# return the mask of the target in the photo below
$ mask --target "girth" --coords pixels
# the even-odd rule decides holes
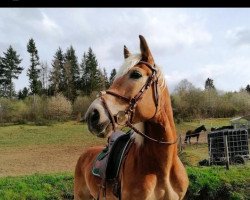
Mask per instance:
[[[125,134],[124,132],[118,131],[117,132],[113,132],[111,136],[109,137],[107,146],[106,147],[97,157],[92,168],[92,174],[102,179],[102,182],[100,186],[100,190],[97,199],[98,200],[100,199],[100,194],[101,190],[103,193],[102,195],[105,199],[106,195],[106,185],[108,184],[113,186],[113,194],[119,199],[121,199],[121,190],[120,179],[119,174],[120,176],[120,170],[122,166],[125,161],[127,154],[134,140],[132,136],[132,131],[130,131]]]

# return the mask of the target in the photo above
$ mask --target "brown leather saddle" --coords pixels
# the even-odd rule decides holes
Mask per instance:
[[[97,157],[92,168],[92,174],[102,179],[102,183],[101,188],[103,191],[103,195],[105,198],[106,194],[106,184],[111,184],[113,187],[113,192],[115,196],[119,199],[121,199],[121,191],[120,185],[119,174],[122,164],[125,159],[127,154],[130,147],[133,142],[133,137],[131,137],[133,132],[131,130],[126,133],[125,133],[121,131],[117,131],[115,132],[109,137],[107,146],[103,149],[103,150]],[[99,194],[97,199],[99,199]]]

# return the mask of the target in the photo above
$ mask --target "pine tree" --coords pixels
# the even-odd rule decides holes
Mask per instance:
[[[86,83],[87,83],[86,86],[87,93],[88,95],[95,91],[99,89],[99,80],[100,82],[99,76],[100,74],[98,70],[98,62],[94,53],[92,49],[90,47],[89,49],[86,58],[86,65],[85,76],[87,80]]]
[[[111,85],[112,84],[117,73],[115,68],[113,69],[112,69],[109,80],[109,84]]]
[[[93,91],[97,91],[106,90],[106,80],[104,72],[101,68],[98,68],[94,76],[95,82],[95,86]]]
[[[0,84],[2,85],[5,79],[5,73],[4,75],[5,69],[5,67],[2,63],[2,59],[0,56]]]
[[[39,74],[41,70],[37,67],[40,65],[39,60],[38,52],[36,48],[35,43],[32,37],[27,44],[27,50],[29,54],[30,52],[31,59],[30,57],[31,64],[29,69],[28,70],[27,75],[29,76],[30,86],[31,94],[38,94],[41,92],[42,84],[40,80],[39,79]]]
[[[27,87],[24,87],[23,90],[19,90],[18,95],[18,99],[25,99],[28,95],[29,92]]]
[[[86,71],[86,67],[87,57],[85,52],[84,52],[80,66],[80,89],[86,96],[87,92],[87,84],[89,80],[89,76],[88,78]]]
[[[109,89],[110,84],[109,86],[109,81],[106,69],[104,67],[103,69],[103,73],[104,85],[104,89],[105,91],[108,87]]]
[[[87,50],[89,51],[83,55],[80,67],[81,67],[81,76],[80,83],[81,89],[85,95],[90,95],[93,91],[97,91],[104,90],[107,88],[109,83],[108,82],[107,73],[105,67],[103,70],[99,67],[98,66],[98,62],[95,55],[91,47]]]
[[[71,45],[70,48],[66,51],[65,55],[64,74],[66,79],[64,80],[67,88],[66,95],[69,99],[73,101],[76,98],[77,94],[77,89],[80,89],[79,82],[80,84],[79,64],[78,66],[77,56],[75,55],[75,51]]]
[[[23,68],[19,66],[22,60],[15,50],[14,50],[11,45],[7,50],[7,52],[4,52],[4,56],[0,58],[0,82],[2,86],[2,95],[11,98],[15,93],[13,79],[18,79],[19,74],[22,72]]]
[[[213,83],[213,79],[207,78],[207,80],[205,82],[205,89],[207,90],[211,89],[215,89],[215,87]]]
[[[250,85],[249,84],[247,85],[245,90],[250,94]]]
[[[64,78],[65,73],[63,74],[64,68],[64,56],[62,51],[60,47],[59,48],[56,52],[54,56],[54,60],[52,62],[52,70],[50,74],[49,80],[51,84],[51,88],[53,92],[54,96],[55,95],[59,92],[63,92],[65,91],[65,87],[63,83],[64,83],[65,77]]]
[[[0,97],[5,96],[5,93],[4,92],[6,79],[5,72],[6,71],[5,67],[2,63],[2,59],[0,56]]]

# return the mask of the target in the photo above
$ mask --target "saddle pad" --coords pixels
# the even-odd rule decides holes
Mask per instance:
[[[132,131],[130,131],[125,134],[124,132],[118,131],[119,132],[114,132],[110,137],[108,143],[108,144],[98,155],[94,163],[92,170],[92,174],[98,177],[108,180],[112,180],[118,176],[120,167],[125,154],[131,140]]]

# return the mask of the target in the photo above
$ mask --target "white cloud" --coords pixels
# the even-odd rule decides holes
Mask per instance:
[[[182,79],[186,78],[198,87],[203,87],[206,77],[212,77],[217,88],[232,90],[244,86],[249,79],[248,75],[250,62],[248,58],[250,47],[250,43],[248,23],[239,24],[239,21],[228,20],[226,24],[224,19],[228,19],[227,10],[191,9],[159,8],[118,8],[114,9],[108,8],[28,8],[15,9],[11,9],[1,9],[0,16],[0,53],[4,51],[9,44],[14,44],[23,59],[23,67],[26,67],[18,81],[17,89],[22,88],[27,85],[26,71],[29,64],[29,56],[26,50],[26,46],[29,38],[34,37],[41,60],[46,61],[50,64],[54,54],[60,45],[65,53],[65,49],[71,45],[75,48],[79,61],[80,61],[84,51],[86,52],[90,46],[96,54],[99,63],[101,67],[105,67],[109,73],[113,67],[119,68],[123,61],[123,45],[126,45],[133,54],[139,52],[139,34],[144,35],[158,64],[165,67],[167,83],[173,88]],[[224,42],[239,45],[248,44],[243,48],[229,48]],[[229,84],[228,77],[232,80]],[[227,40],[225,40],[225,32],[227,32],[226,36]],[[238,75],[233,78],[233,74]]]
[[[236,27],[238,28],[231,29],[227,31],[226,36],[230,41],[232,45],[237,46],[245,46],[245,45],[249,46],[250,44],[250,28],[244,27]]]
[[[246,87],[247,84],[250,84],[250,58],[243,56],[238,56],[236,57],[228,58],[228,60],[224,60],[224,62],[220,63],[209,64],[195,68],[191,70],[181,71],[178,70],[172,71],[169,74],[165,75],[166,80],[169,85],[170,91],[173,91],[176,86],[181,80],[186,79],[191,82],[197,87],[204,89],[205,80],[209,77],[213,79],[216,88],[220,90],[229,91],[238,91],[242,87]]]
[[[41,22],[42,26],[40,27],[39,27],[42,32],[43,30],[43,33],[49,36],[51,35],[55,37],[62,37],[63,35],[62,31],[63,32],[58,24],[47,16],[43,11],[42,14],[43,17]]]

